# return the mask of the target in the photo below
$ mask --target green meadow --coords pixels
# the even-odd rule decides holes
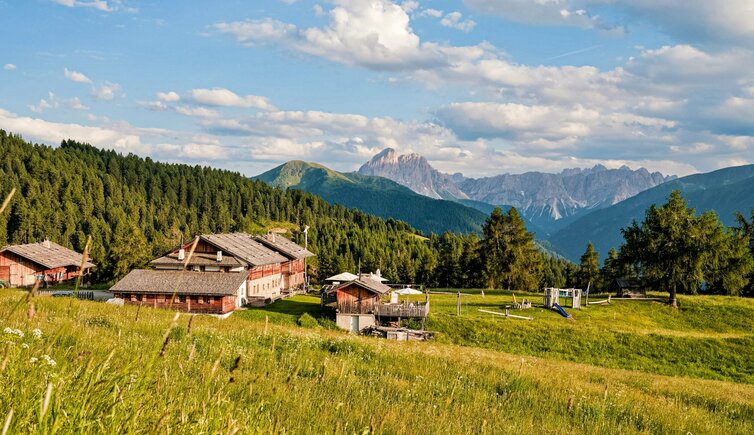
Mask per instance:
[[[574,311],[575,322],[540,308],[525,310],[535,321],[505,319],[478,312],[479,308],[496,311],[513,297],[509,294],[472,295],[456,317],[454,296],[432,296],[432,313],[427,326],[439,332],[436,342],[395,342],[351,335],[333,329],[329,314],[319,308],[316,297],[298,296],[261,309],[241,311],[226,319],[60,298],[38,297],[27,301],[25,292],[4,290],[0,295],[0,424],[10,433],[453,433],[754,433],[754,385],[750,360],[754,313],[752,301],[732,298],[684,297],[679,312],[658,303],[621,301]]]

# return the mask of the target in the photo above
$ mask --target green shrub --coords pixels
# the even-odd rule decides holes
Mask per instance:
[[[300,326],[306,328],[316,328],[320,327],[319,321],[307,313],[305,313],[299,317],[297,323]]]

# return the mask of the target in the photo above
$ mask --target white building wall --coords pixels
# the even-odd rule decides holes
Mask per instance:
[[[262,296],[267,297],[279,295],[283,287],[283,278],[282,274],[274,274],[276,275],[267,276],[250,281],[246,293],[247,297],[255,297]]]

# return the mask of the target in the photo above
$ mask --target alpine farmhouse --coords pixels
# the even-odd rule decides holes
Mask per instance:
[[[130,304],[140,304],[197,313],[225,314],[247,304],[262,305],[304,289],[305,285],[305,259],[314,255],[304,248],[277,234],[254,236],[244,233],[199,235],[194,248],[194,242],[180,246],[163,256],[151,261],[152,269],[133,270],[110,289],[115,296]]]
[[[39,281],[44,285],[52,285],[88,274],[95,264],[88,261],[84,262],[83,255],[48,240],[38,243],[6,246],[0,250],[0,282],[11,287],[29,287]]]

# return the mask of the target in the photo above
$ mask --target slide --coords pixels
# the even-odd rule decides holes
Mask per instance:
[[[553,309],[555,309],[563,316],[567,318],[568,318],[572,317],[558,304],[554,304],[553,307]]]

